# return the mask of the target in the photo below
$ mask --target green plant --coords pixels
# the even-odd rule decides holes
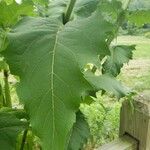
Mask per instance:
[[[114,138],[118,137],[119,125],[119,118],[121,102],[116,101],[116,99],[109,96],[103,95],[102,97],[100,92],[98,92],[96,98],[94,98],[94,102],[91,104],[90,105],[84,104],[81,105],[81,109],[83,113],[84,113],[90,128],[91,136],[91,138],[89,138],[89,141],[86,147],[97,147],[110,141],[116,139]]]
[[[19,99],[24,105],[26,111],[26,115],[22,115],[13,125],[18,126],[22,123],[27,122],[27,125],[22,128],[22,132],[21,141],[19,147],[20,150],[24,149],[28,143],[29,133],[31,131],[34,137],[30,140],[38,139],[38,146],[45,150],[65,150],[63,149],[74,150],[81,149],[89,136],[88,124],[79,110],[80,104],[92,102],[90,96],[94,96],[96,91],[100,90],[112,93],[119,97],[127,95],[130,91],[119,82],[115,78],[120,72],[122,66],[132,58],[132,52],[135,46],[112,45],[111,42],[116,37],[119,28],[124,20],[128,3],[122,7],[122,3],[115,0],[110,1],[100,0],[89,0],[85,1],[81,0],[62,0],[44,1],[40,0],[28,1],[23,0],[21,5],[12,0],[8,5],[6,0],[2,0],[0,3],[2,10],[0,23],[6,38],[1,38],[1,42],[8,47],[1,52],[9,66],[11,73],[19,77],[20,81],[17,88]],[[0,139],[0,145],[3,145],[3,149],[9,149],[5,146],[9,145],[10,139],[4,144]],[[16,134],[4,130],[3,133],[7,132],[8,137],[10,133],[16,139]],[[93,65],[92,69],[85,68],[89,63]],[[5,119],[7,120],[8,111],[5,110]],[[5,12],[10,9],[15,15]],[[13,140],[13,144],[12,149],[14,149],[16,140]],[[32,17],[21,17],[24,15],[32,15]],[[44,9],[38,10],[40,4]],[[76,140],[80,139],[76,144],[72,144]],[[9,119],[11,127],[12,121]],[[36,9],[34,12],[34,6]],[[39,15],[44,17],[39,17]]]

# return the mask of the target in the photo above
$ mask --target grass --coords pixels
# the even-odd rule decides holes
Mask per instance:
[[[131,60],[127,65],[126,64],[122,70],[122,72],[119,77],[120,81],[121,80],[128,86],[134,90],[138,92],[141,92],[146,90],[150,90],[150,39],[140,36],[120,36],[119,38],[118,36],[117,43],[120,44],[134,44],[136,45],[136,49],[134,52],[133,56],[133,60]]]

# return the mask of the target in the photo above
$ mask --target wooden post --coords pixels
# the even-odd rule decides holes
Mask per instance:
[[[129,102],[128,101],[124,101],[121,109],[120,122],[120,137],[121,137],[126,134],[127,134],[134,138],[138,141],[138,150],[150,150],[150,91],[148,91],[135,98],[134,105],[134,110],[132,110],[132,109]]]
[[[120,117],[120,138],[105,145],[104,145],[96,150],[150,150],[150,91],[147,91],[135,98],[135,99],[134,103],[133,101],[134,109],[132,108],[130,102],[129,104],[129,100],[124,101],[121,108]]]

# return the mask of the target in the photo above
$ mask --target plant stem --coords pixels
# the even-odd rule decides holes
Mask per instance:
[[[11,98],[10,93],[10,91],[8,79],[9,74],[8,76],[8,71],[6,70],[4,70],[4,81],[5,85],[4,86],[5,90],[5,94],[6,106],[12,108]]]
[[[63,23],[66,24],[70,19],[74,6],[76,2],[76,0],[70,0],[70,4],[68,6],[66,13],[64,15]]]
[[[26,129],[23,134],[23,136],[21,145],[20,150],[24,150],[24,148],[25,144],[28,131],[28,129]]]

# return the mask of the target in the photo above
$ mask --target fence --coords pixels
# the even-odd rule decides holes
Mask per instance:
[[[131,108],[131,103],[130,105],[129,101],[124,101],[121,108],[120,115],[120,134],[119,136],[120,138],[97,149],[98,150],[150,150],[150,91],[148,91],[135,98],[135,101],[133,102],[134,108],[135,109]]]

